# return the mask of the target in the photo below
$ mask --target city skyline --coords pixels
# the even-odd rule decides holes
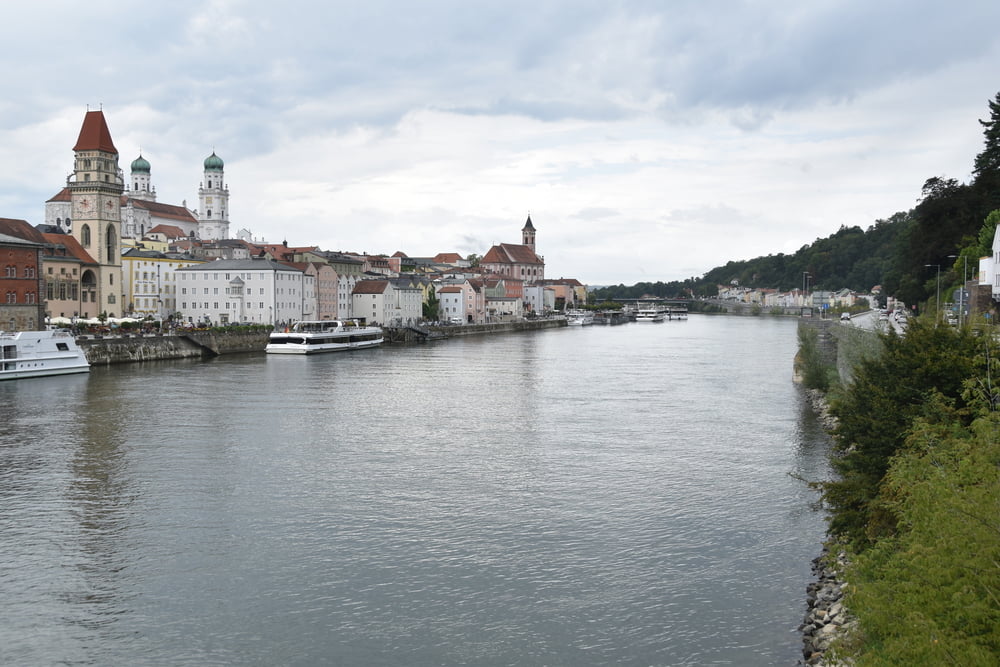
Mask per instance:
[[[724,13],[711,3],[429,3],[416,12],[388,3],[342,3],[181,2],[135,10],[115,2],[59,3],[9,8],[3,27],[5,81],[19,101],[1,106],[0,138],[10,159],[3,161],[0,216],[43,223],[44,202],[62,188],[72,167],[72,146],[87,108],[103,108],[127,179],[130,162],[143,153],[160,201],[195,208],[203,160],[214,151],[225,160],[233,231],[245,228],[267,242],[359,252],[431,256],[440,252],[483,253],[496,243],[512,242],[530,212],[551,277],[573,277],[592,285],[681,279],[702,274],[728,261],[795,250],[846,225],[865,227],[915,205],[925,179],[936,176],[969,181],[974,156],[983,146],[979,119],[988,117],[987,103],[1000,87],[994,78],[1000,43],[993,34],[1000,8],[989,2],[930,3],[726,4]]]

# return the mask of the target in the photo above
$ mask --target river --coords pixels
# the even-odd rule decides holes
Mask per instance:
[[[0,383],[0,665],[793,665],[798,658],[810,562],[819,552],[825,524],[803,479],[825,478],[828,440],[791,379],[797,324],[788,319],[691,315],[690,320],[476,337],[307,358],[242,355],[203,361],[156,362],[96,368],[88,375]]]

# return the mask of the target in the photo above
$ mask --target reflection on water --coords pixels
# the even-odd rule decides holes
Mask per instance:
[[[559,330],[309,358],[269,358],[262,355],[93,369],[91,375],[0,384],[0,662],[7,664],[588,664],[794,664],[810,559],[817,554],[824,527],[801,480],[825,477],[826,438],[791,382],[794,321],[691,317],[688,322]]]

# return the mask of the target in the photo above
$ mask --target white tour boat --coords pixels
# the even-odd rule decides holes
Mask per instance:
[[[571,326],[584,326],[594,324],[594,316],[593,312],[584,310],[570,310],[566,312],[567,324]]]
[[[321,321],[301,321],[294,324],[289,331],[271,333],[265,351],[272,354],[312,354],[361,349],[381,345],[384,339],[382,329],[376,326],[367,326],[363,321],[353,320],[325,320]]]
[[[0,332],[0,380],[4,380],[88,372],[90,367],[83,350],[78,346],[74,337],[67,331],[45,331]]]
[[[663,309],[655,306],[643,305],[636,310],[635,322],[663,322],[666,318],[666,314]]]

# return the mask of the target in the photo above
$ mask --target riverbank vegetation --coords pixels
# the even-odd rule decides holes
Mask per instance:
[[[995,665],[1000,657],[1000,365],[1000,344],[980,326],[948,327],[920,318],[913,320],[905,336],[882,334],[882,352],[859,362],[849,386],[830,386],[830,410],[837,420],[833,461],[838,479],[818,484],[829,512],[831,536],[847,544],[852,564],[847,573],[847,606],[859,621],[856,631],[837,648],[840,657],[851,657],[857,665]]]

